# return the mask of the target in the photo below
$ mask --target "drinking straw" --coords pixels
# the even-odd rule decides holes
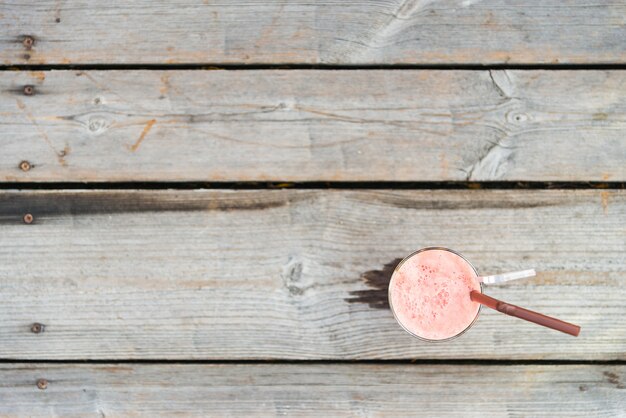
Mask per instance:
[[[526,270],[506,273],[495,275],[485,276],[479,277],[479,281],[486,284],[495,284],[517,279],[532,277],[536,275],[535,269]]]
[[[575,336],[579,336],[580,327],[576,325],[523,308],[498,300],[474,290],[470,292],[471,300],[508,315],[522,319]]]

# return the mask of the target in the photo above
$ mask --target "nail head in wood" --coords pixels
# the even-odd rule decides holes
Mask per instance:
[[[44,324],[38,323],[33,323],[31,326],[31,332],[35,334],[39,334],[43,332],[44,332],[45,328]]]
[[[31,164],[27,161],[22,161],[19,166],[22,171],[29,171],[31,168]]]
[[[31,85],[26,85],[23,90],[24,94],[28,96],[30,96],[34,94],[34,87]]]
[[[26,49],[30,49],[33,47],[34,43],[35,42],[33,37],[31,36],[25,36],[23,39],[23,44]]]
[[[37,382],[37,386],[40,390],[44,390],[47,389],[48,385],[48,383],[46,379],[38,379]]]
[[[32,224],[34,220],[34,218],[32,214],[28,213],[23,216],[23,220],[25,224]]]

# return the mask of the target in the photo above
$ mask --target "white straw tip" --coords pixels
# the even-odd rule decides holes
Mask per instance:
[[[487,284],[495,284],[509,281],[524,278],[533,277],[536,275],[536,271],[533,269],[529,269],[527,270],[519,271],[499,274],[499,275],[484,276],[480,277],[480,282]]]

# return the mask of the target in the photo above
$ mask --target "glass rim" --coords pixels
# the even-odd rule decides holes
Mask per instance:
[[[394,309],[391,296],[391,284],[394,279],[399,268],[409,259],[419,253],[432,250],[440,250],[447,251],[456,255],[463,259],[472,269],[475,273],[477,278],[480,277],[477,270],[471,262],[464,256],[458,252],[449,248],[440,246],[433,246],[429,247],[424,247],[413,252],[402,259],[394,269],[388,287],[388,301],[394,318],[403,330],[415,338],[430,343],[437,343],[450,341],[455,339],[462,335],[466,332],[474,325],[478,318],[482,309],[482,305],[479,304],[479,308],[473,320],[467,327],[457,334],[444,339],[429,339],[418,335],[407,329],[398,318]],[[480,288],[480,292],[483,293],[483,283],[479,281]]]

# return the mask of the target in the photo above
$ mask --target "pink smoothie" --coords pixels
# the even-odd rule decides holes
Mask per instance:
[[[418,252],[404,261],[394,273],[390,281],[389,294],[390,303],[397,320],[408,331],[424,339],[441,340],[455,336],[465,330],[476,318],[480,305],[470,300],[470,292],[474,290],[481,291],[477,275],[471,265],[457,254],[446,250],[435,249]]]

